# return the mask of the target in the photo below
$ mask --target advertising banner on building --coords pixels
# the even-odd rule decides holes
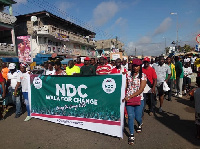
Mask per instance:
[[[17,42],[18,52],[19,62],[32,62],[31,54],[30,41],[30,36],[18,36],[17,38]]]
[[[40,119],[71,126],[107,134],[112,136],[123,137],[124,112],[124,103],[121,102],[125,95],[125,81],[126,83],[125,75],[107,75],[87,77],[79,77],[57,76],[43,76],[31,75],[31,116]]]

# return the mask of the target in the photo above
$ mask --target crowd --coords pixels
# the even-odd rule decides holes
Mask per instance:
[[[159,112],[163,111],[164,98],[171,101],[173,93],[172,90],[175,90],[174,96],[181,97],[186,94],[191,90],[191,78],[194,71],[200,74],[200,70],[195,67],[195,59],[194,55],[190,60],[187,56],[181,62],[179,56],[163,58],[165,56],[160,56],[153,59],[146,57],[142,59],[135,58],[127,60],[118,58],[115,60],[108,61],[107,57],[100,57],[97,63],[95,58],[85,57],[83,64],[81,61],[81,57],[79,57],[75,60],[70,60],[67,65],[62,65],[60,61],[52,61],[43,63],[44,68],[43,75],[68,75],[83,76],[103,75],[120,73],[121,74],[126,75],[126,94],[123,100],[125,103],[125,117],[128,118],[128,124],[130,133],[130,137],[128,139],[128,144],[133,145],[135,140],[134,133],[134,119],[139,124],[135,131],[139,133],[142,132],[142,124],[143,126],[142,117],[143,117],[146,105],[148,105],[148,112],[149,116],[153,115],[155,111],[156,102],[159,98]],[[22,111],[22,105],[25,104],[28,115],[24,121],[28,121],[31,119],[30,112],[30,108],[28,100],[28,78],[31,72],[28,68],[28,64],[22,63],[20,65],[20,70],[16,70],[16,63],[9,63],[8,69],[5,63],[2,64],[2,70],[0,74],[0,81],[2,88],[2,99],[6,100],[7,95],[11,95],[12,101],[16,106],[15,118],[21,117]],[[199,88],[197,88],[194,92],[196,114],[195,114],[198,136],[200,138],[200,93]],[[3,108],[2,112],[7,112],[7,104],[3,104]],[[200,86],[199,77],[196,78],[198,87]]]

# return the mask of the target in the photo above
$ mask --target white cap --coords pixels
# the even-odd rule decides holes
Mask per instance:
[[[16,65],[15,63],[10,63],[8,69],[15,69]]]

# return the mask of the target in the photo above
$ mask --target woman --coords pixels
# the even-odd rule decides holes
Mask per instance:
[[[146,85],[147,78],[145,74],[143,73],[142,72],[142,61],[139,59],[133,59],[132,65],[132,69],[131,73],[127,78],[127,91],[126,96],[123,101],[125,100],[126,102],[126,107],[128,114],[128,123],[130,134],[129,138],[128,139],[128,144],[133,146],[135,138],[134,135],[134,119],[136,119],[138,126],[137,130],[136,130],[138,133],[142,131],[142,115],[144,104],[143,97],[143,93],[142,93]],[[138,97],[140,96],[141,98],[141,104],[137,106],[133,106],[127,105],[127,101],[132,98],[134,97]]]

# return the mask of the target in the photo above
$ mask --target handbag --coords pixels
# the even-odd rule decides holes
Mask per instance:
[[[130,98],[127,102],[126,100],[126,104],[129,106],[137,106],[141,105],[141,96],[137,96],[137,97]]]

